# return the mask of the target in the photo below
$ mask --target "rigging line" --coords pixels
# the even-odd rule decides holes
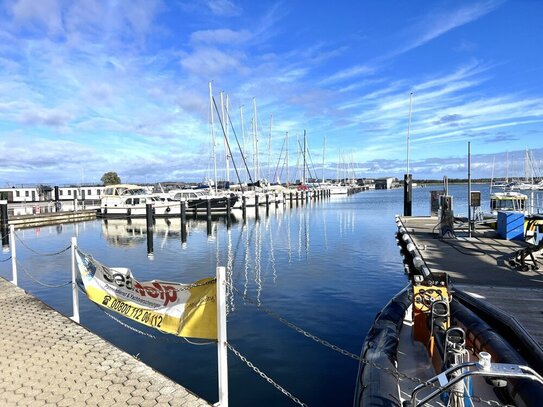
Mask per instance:
[[[227,117],[229,122],[235,138],[244,164],[246,169],[247,174],[249,175],[249,179],[252,184],[253,182],[252,177],[245,158],[245,154],[243,150],[240,145],[239,140],[238,138],[228,111],[227,113]],[[241,180],[240,183],[241,185]],[[242,191],[243,193],[243,188]]]
[[[1,260],[0,259],[0,263],[8,261],[13,257],[11,255],[5,259]]]
[[[313,162],[311,153],[309,148],[307,148],[307,150],[311,164],[313,168],[314,174],[314,179],[317,179],[317,184],[321,185],[320,184],[318,181],[318,177],[316,176],[317,170],[316,172],[315,166]]]
[[[279,157],[275,170],[274,174],[273,179],[276,179],[278,168],[281,161],[282,156],[284,148],[286,141],[284,138],[283,142]]]
[[[241,186],[241,180],[238,169],[234,160],[233,161],[233,156],[229,141],[228,140],[224,126],[224,125],[220,116],[216,102],[214,97],[212,97],[212,100],[219,119],[219,121],[221,125],[221,129],[223,133],[226,144],[227,144],[228,150],[232,159],[238,181]],[[236,139],[237,141],[237,136]],[[215,182],[217,181],[216,179]]]
[[[309,167],[309,165],[306,159],[305,165],[308,171],[310,177],[313,178],[314,178]],[[299,148],[300,146],[300,151],[304,152],[303,151],[303,149],[301,145],[300,140],[298,140]]]

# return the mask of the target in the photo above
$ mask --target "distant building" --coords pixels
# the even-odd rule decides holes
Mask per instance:
[[[396,179],[392,177],[389,177],[385,178],[380,178],[375,180],[375,189],[389,189],[393,188]]]
[[[33,187],[22,187],[0,188],[0,198],[8,201],[8,203],[20,203],[43,202],[55,201],[55,190],[52,186],[38,185]],[[105,187],[93,185],[94,186],[74,186],[58,187],[58,197],[60,201],[72,201],[76,199],[80,201],[91,201],[100,200],[102,194]]]

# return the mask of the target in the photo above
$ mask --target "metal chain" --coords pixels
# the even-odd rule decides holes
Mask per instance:
[[[14,233],[16,238],[20,241],[23,246],[33,253],[38,255],[45,256],[53,256],[61,254],[67,251],[71,248],[71,245],[70,245],[63,249],[58,251],[58,252],[49,253],[45,253],[39,252],[35,250],[30,247],[19,237],[17,233]]]
[[[26,269],[17,259],[16,262],[27,276],[32,280],[38,284],[48,288],[59,288],[64,287],[72,283],[72,281],[71,280],[65,283],[58,285],[52,285],[45,283],[42,282],[38,280],[32,275]]]
[[[184,340],[176,340],[169,338],[162,338],[140,330],[127,324],[108,312],[103,309],[102,307],[95,303],[93,303],[104,313],[110,318],[123,327],[132,331],[140,335],[145,336],[150,338],[161,342],[177,344],[184,343],[188,343],[194,345],[204,345],[215,344],[218,342],[214,341],[208,342],[204,342],[200,343],[191,341],[184,337],[181,338]]]
[[[226,342],[227,347],[241,360],[250,368],[259,375],[281,392],[288,397],[297,404],[303,407],[308,407],[307,404],[302,402],[296,397],[279,385],[252,363],[231,345],[230,343]]]
[[[232,285],[233,290],[240,294],[244,299],[253,304],[257,308],[290,328],[312,340],[343,355],[351,358],[363,364],[368,365],[374,368],[385,371],[391,374],[399,380],[407,380],[417,384],[425,384],[436,389],[440,387],[432,383],[427,383],[427,381],[419,378],[409,376],[397,370],[379,365],[362,357],[339,347],[326,340],[320,338],[299,327],[281,316],[275,312],[264,307]],[[472,400],[478,402],[486,404],[490,406],[505,407],[509,406],[493,400],[484,400],[477,396],[471,396]]]

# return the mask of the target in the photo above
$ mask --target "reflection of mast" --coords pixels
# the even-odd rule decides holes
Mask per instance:
[[[258,305],[260,306],[260,300],[262,288],[261,273],[261,253],[262,239],[261,232],[262,224],[256,220],[255,225],[255,232],[256,230],[255,237],[255,280],[257,292],[256,299]]]
[[[229,228],[227,231],[227,258],[226,279],[227,285],[226,289],[227,293],[227,299],[229,299],[229,305],[230,311],[234,311],[235,307],[234,303],[233,282],[233,261],[232,238],[232,233]]]

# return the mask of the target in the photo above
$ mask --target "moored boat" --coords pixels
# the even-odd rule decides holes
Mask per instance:
[[[146,217],[147,204],[151,204],[154,216],[158,217],[179,216],[181,211],[180,205],[169,201],[165,201],[159,197],[140,186],[131,184],[118,184],[107,186],[104,190],[101,200],[100,208],[102,217]]]
[[[404,257],[406,271],[409,277],[409,284],[386,305],[376,318],[364,342],[354,402],[354,406],[454,406],[463,407],[485,405],[539,406],[543,397],[543,348],[515,320],[492,305],[469,295],[455,288],[450,284],[446,273],[431,272],[398,218],[398,242]]]

